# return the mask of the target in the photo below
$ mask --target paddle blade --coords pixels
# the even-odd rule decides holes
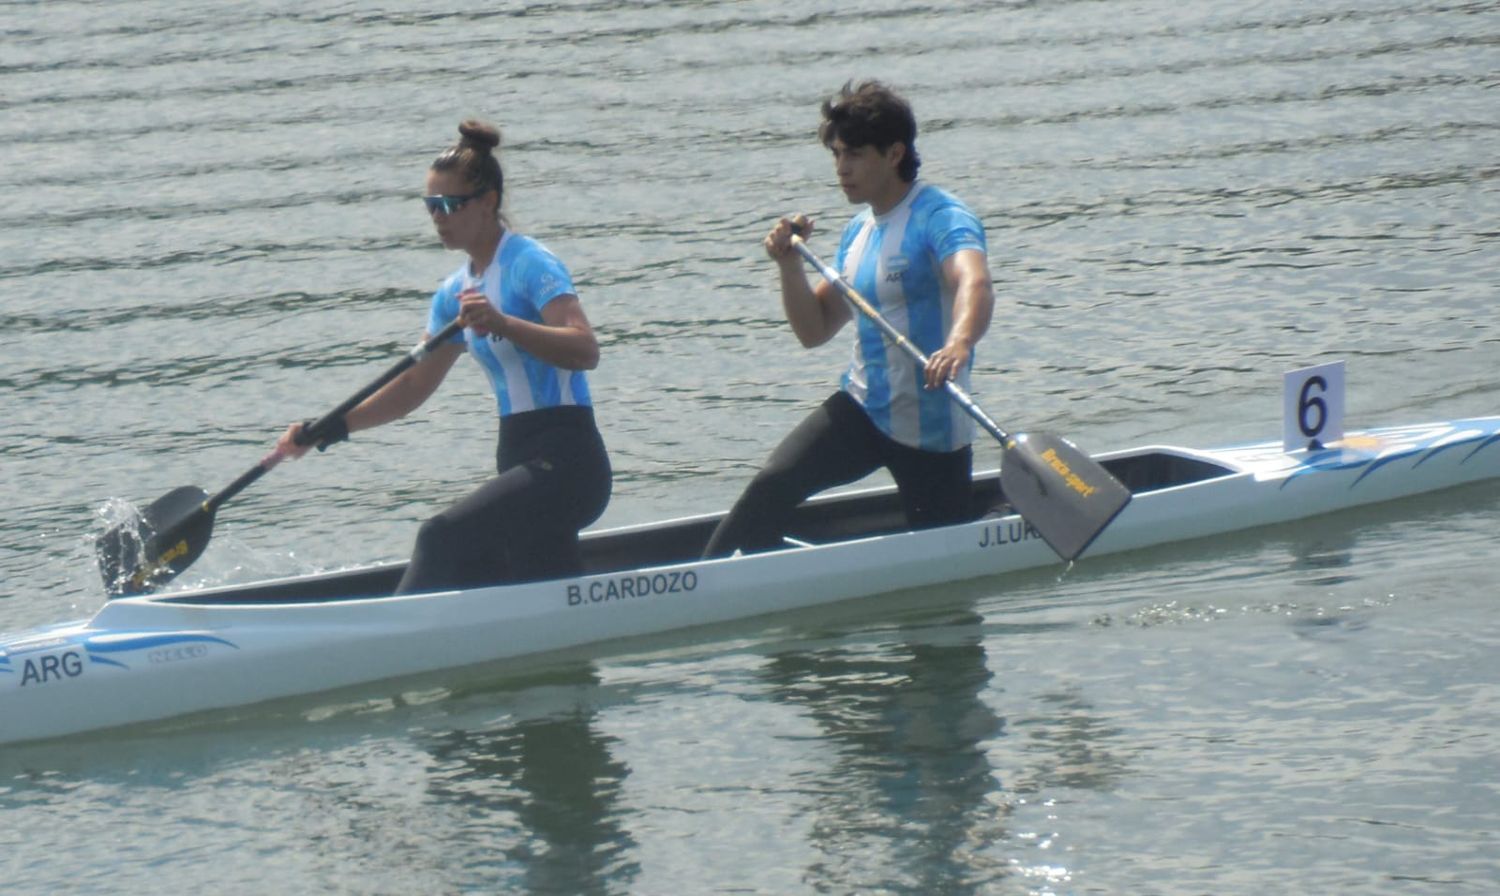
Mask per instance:
[[[1006,499],[1062,559],[1070,561],[1079,556],[1131,500],[1130,491],[1091,458],[1062,438],[1044,433],[1018,434],[1004,447],[1001,470],[1001,485]]]
[[[106,592],[111,598],[146,593],[178,575],[200,557],[211,535],[213,514],[205,509],[206,493],[197,487],[184,486],[167,493],[132,518],[109,529],[96,540],[96,553]]]

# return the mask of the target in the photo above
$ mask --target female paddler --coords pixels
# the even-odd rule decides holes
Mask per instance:
[[[425,325],[429,338],[457,318],[465,328],[355,408],[317,440],[320,450],[359,431],[399,419],[423,404],[437,389],[461,353],[468,350],[489,377],[501,416],[496,476],[421,526],[410,563],[396,593],[409,593],[569,576],[580,571],[578,532],[601,516],[611,492],[611,468],[593,413],[585,370],[596,368],[600,349],[565,265],[540,242],[514,231],[503,214],[503,173],[495,152],[501,141],[497,128],[471,119],[459,125],[460,141],[439,155],[427,170],[424,202],[442,245],[466,253],[465,263],[438,286]],[[310,447],[296,441],[304,423],[293,423],[277,443],[287,457],[301,457]]]

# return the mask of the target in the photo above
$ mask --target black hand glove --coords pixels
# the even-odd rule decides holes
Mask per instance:
[[[313,433],[312,429],[317,420],[312,418],[305,420],[297,441],[303,444],[314,444],[319,452],[325,451],[332,445],[349,439],[349,432],[347,422],[342,415],[328,420],[324,427],[317,433]]]

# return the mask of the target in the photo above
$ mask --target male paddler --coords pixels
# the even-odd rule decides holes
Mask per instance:
[[[822,105],[821,141],[831,152],[839,183],[850,203],[867,205],[845,227],[834,267],[930,360],[924,369],[884,339],[876,324],[859,316],[851,361],[839,389],[786,436],[714,532],[704,553],[707,558],[779,547],[792,512],[803,500],[822,490],[856,481],[883,467],[894,477],[910,527],[925,528],[971,520],[972,419],[947,395],[942,383],[950,379],[967,389],[974,347],[988,327],[994,303],[981,221],[956,196],[917,179],[916,121],[909,104],[884,84],[871,81],[847,85]],[[777,266],[784,312],[798,340],[808,349],[826,343],[855,316],[832,283],[812,285],[791,240],[794,231],[809,236],[813,222],[799,215],[780,219],[764,239],[764,249]]]

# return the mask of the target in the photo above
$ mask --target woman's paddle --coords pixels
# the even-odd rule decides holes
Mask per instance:
[[[280,450],[275,450],[213,497],[194,485],[175,488],[129,519],[104,532],[96,541],[96,553],[107,594],[112,598],[146,593],[180,574],[202,554],[207,545],[218,508],[275,467],[284,458]],[[296,440],[301,444],[315,444],[331,433],[342,416],[430,353],[464,327],[457,318],[438,333],[416,347],[383,374],[320,419],[303,427]]]
[[[1000,480],[1004,497],[1061,558],[1070,561],[1079,556],[1130,501],[1131,493],[1102,466],[1062,438],[1044,433],[1006,434],[955,382],[944,382],[948,394],[1003,446]],[[823,262],[809,249],[799,234],[792,237],[793,246],[858,312],[869,318],[891,341],[925,369],[929,359],[888,321],[835,270]]]

